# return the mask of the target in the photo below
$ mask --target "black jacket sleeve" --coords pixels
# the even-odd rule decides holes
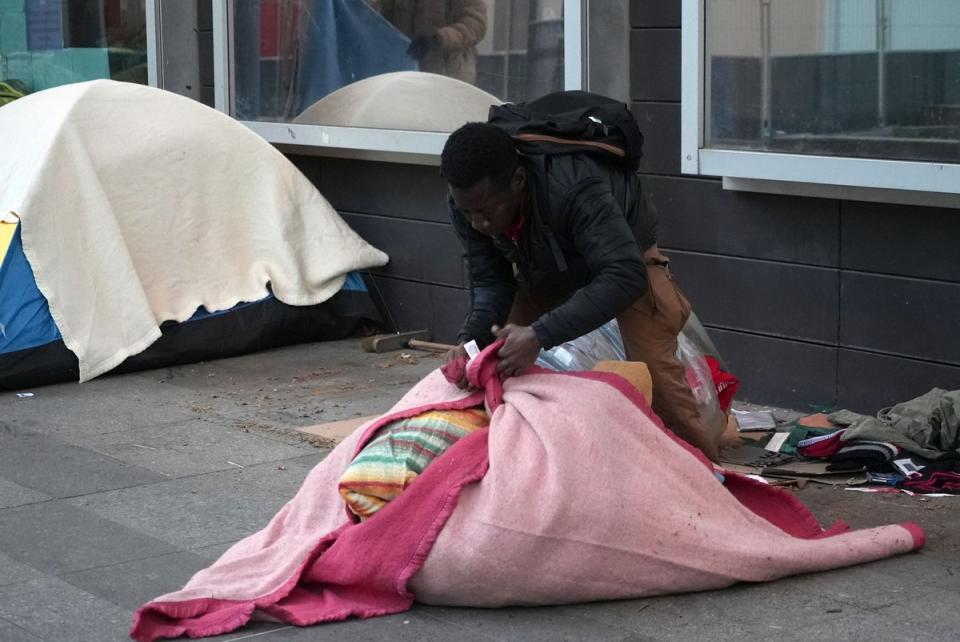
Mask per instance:
[[[493,324],[504,325],[510,310],[516,289],[512,266],[494,245],[492,239],[474,230],[467,222],[465,218],[454,206],[451,199],[448,203],[451,221],[465,251],[470,279],[470,310],[459,333],[458,342],[462,343],[474,339],[483,348],[495,340],[490,330]]]
[[[577,252],[584,257],[591,277],[588,283],[577,291],[563,304],[542,316],[532,326],[545,350],[592,331],[618,315],[647,291],[646,266],[642,252],[622,212],[607,183],[597,178],[591,178],[578,184],[563,201],[567,204],[557,217],[563,228],[555,230],[571,239]]]

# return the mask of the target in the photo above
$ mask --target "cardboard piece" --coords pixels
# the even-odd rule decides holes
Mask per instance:
[[[336,421],[328,422],[321,424],[297,429],[299,431],[331,442],[335,445],[338,444],[358,428],[368,422],[381,416],[382,415],[371,415]]]
[[[797,420],[797,424],[805,427],[814,428],[839,428],[830,421],[827,414],[823,413],[815,414],[803,417]]]

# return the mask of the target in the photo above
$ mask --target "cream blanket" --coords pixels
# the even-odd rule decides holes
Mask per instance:
[[[268,282],[279,301],[296,306],[321,303],[340,290],[346,272],[386,264],[387,256],[357,236],[315,188],[281,153],[231,118],[176,94],[138,85],[102,80],[59,87],[23,98],[0,109],[0,136],[8,153],[0,156],[0,211],[20,216],[24,251],[67,347],[78,356],[81,382],[96,377],[152,344],[160,335],[159,324],[166,320],[185,321],[202,305],[212,312],[266,296]]]

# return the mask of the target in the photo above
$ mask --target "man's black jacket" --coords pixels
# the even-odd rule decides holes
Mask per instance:
[[[474,230],[449,199],[452,223],[466,251],[471,281],[471,310],[460,332],[459,341],[474,339],[483,347],[493,341],[490,326],[506,322],[519,279],[534,292],[539,288],[571,293],[566,302],[539,318],[532,326],[545,350],[591,331],[616,316],[646,292],[647,282],[643,251],[656,243],[656,217],[642,199],[638,176],[580,153],[525,157],[523,161],[530,174],[530,204],[518,242],[500,236],[493,239]],[[512,262],[518,265],[519,273],[515,279]]]

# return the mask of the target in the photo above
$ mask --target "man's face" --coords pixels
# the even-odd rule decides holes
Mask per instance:
[[[451,186],[450,191],[457,209],[461,211],[476,231],[491,237],[503,234],[515,221],[520,209],[525,178],[522,167],[518,169],[511,180],[504,185],[493,181],[489,178],[485,178],[468,188],[460,189]]]

